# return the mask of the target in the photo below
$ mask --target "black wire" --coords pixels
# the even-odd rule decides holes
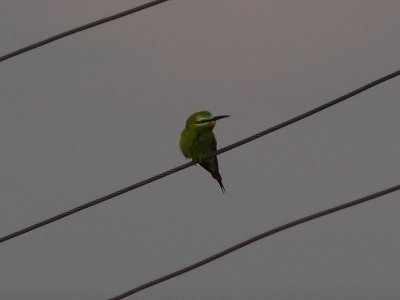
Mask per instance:
[[[22,48],[12,52],[0,57],[0,62],[1,62],[23,53],[45,45],[68,36],[91,28],[120,18],[137,12],[156,5],[160,4],[164,2],[171,1],[169,0],[158,0],[154,1],[151,1],[142,5],[136,7],[116,14],[111,16],[100,19],[78,27],[64,32],[35,43]]]
[[[137,183],[87,203],[42,221],[0,238],[0,243],[1,243],[41,227],[61,219],[85,209],[128,192],[135,189],[187,168],[197,163],[193,161],[181,165]],[[328,108],[379,84],[390,79],[400,75],[400,70],[392,73],[374,81],[329,102],[302,114],[288,120],[265,130],[254,135],[222,148],[217,151],[206,156],[205,159],[228,151],[266,135],[292,124]]]
[[[251,136],[228,146],[222,148],[210,155],[210,157],[216,155],[220,154],[235,148],[266,135],[285,127],[290,125],[315,114],[319,112],[337,104],[354,96],[375,86],[384,82],[400,75],[400,69],[394,72],[378,79],[344,95],[340,97],[330,101],[326,103],[302,114],[292,118],[286,121]]]
[[[156,279],[148,282],[108,300],[120,300],[156,285],[191,271],[229,254],[251,244],[267,237],[288,229],[299,225],[319,218],[350,207],[364,203],[382,196],[396,191],[400,189],[400,184],[392,187],[347,203],[342,204],[326,210],[313,214],[307,216],[285,224],[274,228],[237,244],[213,255],[186,267]]]
[[[119,190],[107,195],[84,204],[59,214],[53,217],[44,220],[22,229],[13,233],[7,235],[0,238],[0,244],[6,241],[41,227],[59,220],[73,214],[90,207],[96,205],[125,193],[152,182],[179,171],[187,168],[195,164],[194,162],[189,162],[169,170],[127,187]]]

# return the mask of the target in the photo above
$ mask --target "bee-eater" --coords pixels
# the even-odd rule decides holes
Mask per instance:
[[[226,192],[222,182],[222,178],[219,172],[218,160],[216,156],[204,160],[203,157],[215,151],[216,151],[217,144],[215,136],[212,131],[216,125],[216,121],[223,118],[230,117],[227,115],[214,116],[208,111],[201,111],[193,114],[187,119],[185,129],[182,131],[180,141],[180,147],[184,156],[198,162],[206,170],[211,173],[212,177],[217,180],[224,194]]]

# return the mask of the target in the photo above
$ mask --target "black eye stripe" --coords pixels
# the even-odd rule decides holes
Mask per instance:
[[[200,124],[210,122],[210,120],[208,119],[203,119],[205,120],[196,121],[196,124]]]

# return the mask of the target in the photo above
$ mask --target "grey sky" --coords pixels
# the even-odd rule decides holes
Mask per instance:
[[[177,165],[185,161],[178,148],[178,140],[187,116],[196,111],[206,109],[218,114],[231,114],[231,118],[221,121],[215,129],[220,147],[229,144],[323,103],[399,68],[400,38],[400,1],[355,1],[176,0],[62,40],[0,64],[1,189],[0,234],[6,234]],[[194,167],[1,245],[0,250],[0,299],[105,299],[195,261],[267,229],[321,209],[336,205],[399,183],[399,133],[400,91],[399,79],[394,79],[329,110],[219,157],[221,171],[228,194],[223,195],[217,183],[202,168]],[[135,299],[251,299],[342,299],[397,299],[400,292],[399,194],[392,194],[374,202],[309,223],[255,244],[198,270],[138,294]],[[142,1],[48,1],[5,1],[0,2],[0,55],[62,31],[137,5]]]

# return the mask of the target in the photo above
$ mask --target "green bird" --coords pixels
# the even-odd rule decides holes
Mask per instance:
[[[216,156],[204,160],[203,157],[215,151],[216,151],[217,144],[215,136],[212,131],[216,125],[216,121],[223,118],[230,117],[227,115],[214,116],[208,111],[201,111],[193,114],[187,119],[185,129],[182,131],[180,141],[180,147],[183,154],[186,158],[190,158],[194,161],[198,162],[204,169],[211,173],[212,177],[217,180],[224,194],[226,192],[222,182],[222,178],[219,172],[218,160]]]

